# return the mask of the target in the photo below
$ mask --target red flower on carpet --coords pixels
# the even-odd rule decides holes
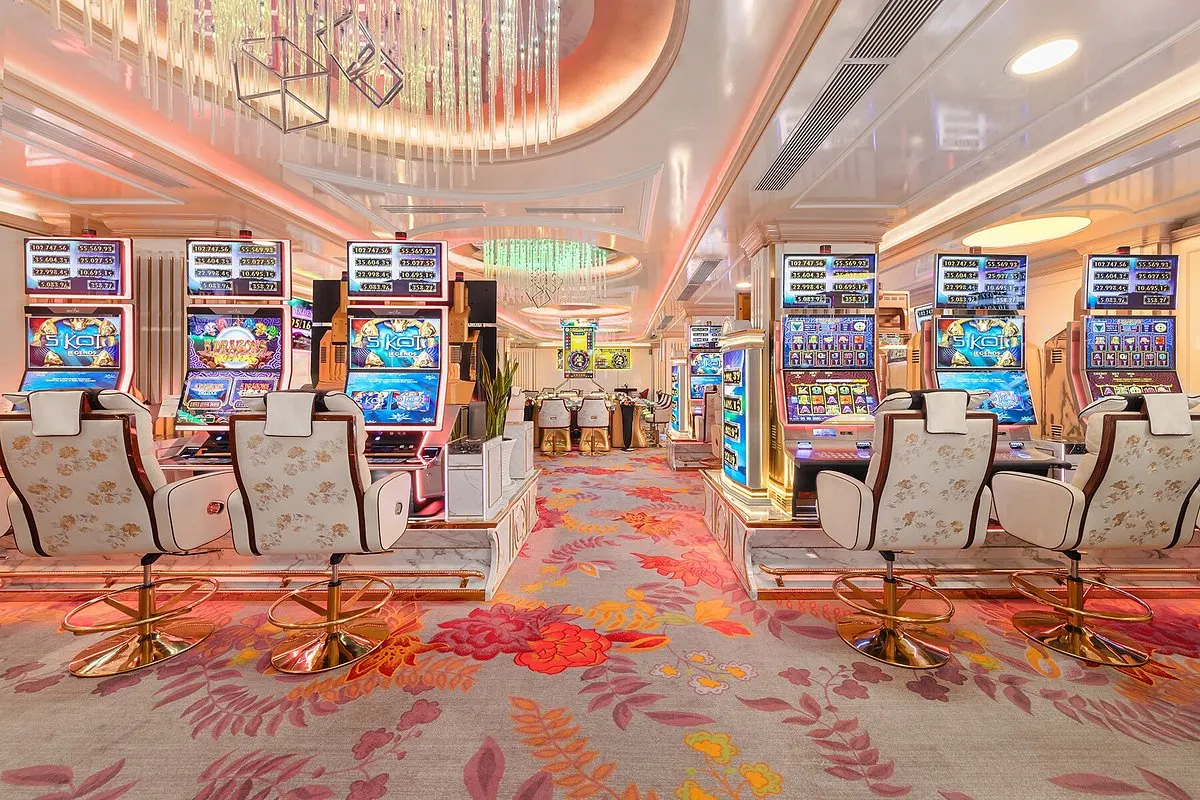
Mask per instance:
[[[382,773],[368,780],[357,780],[352,782],[347,800],[378,800],[388,795],[388,773]]]
[[[695,586],[702,582],[716,589],[720,589],[733,578],[729,566],[724,560],[718,560],[694,550],[683,553],[683,559],[675,559],[668,556],[651,556],[634,553],[642,562],[641,566],[645,569],[655,570],[661,575],[682,581],[685,586]]]
[[[361,761],[369,756],[378,749],[390,743],[394,737],[393,733],[383,728],[380,728],[362,733],[358,743],[351,749],[355,759]]]
[[[533,610],[520,610],[509,604],[498,604],[488,608],[478,608],[471,610],[467,617],[452,620],[438,624],[444,630],[430,638],[430,643],[446,646],[457,655],[470,656],[478,660],[489,660],[502,653],[521,653],[529,649],[529,643],[538,637],[543,627],[553,622],[574,619],[579,615],[567,614],[563,605]]]
[[[671,502],[673,499],[673,494],[657,486],[639,486],[631,490],[626,490],[626,494],[631,496],[640,498],[654,502]]]
[[[540,495],[536,501],[536,506],[538,515],[537,520],[531,532],[537,532],[541,530],[546,529],[561,527],[565,524],[567,513],[556,510],[548,506],[546,497]]]
[[[586,629],[565,622],[554,622],[543,628],[539,634],[540,638],[529,642],[530,651],[517,654],[513,661],[519,665],[527,667],[536,672],[553,675],[571,667],[594,666],[607,660],[611,641],[594,630]]]

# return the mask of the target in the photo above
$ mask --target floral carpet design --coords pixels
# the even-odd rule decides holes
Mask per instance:
[[[1030,646],[1008,623],[1019,602],[959,603],[956,618],[938,630],[954,646],[951,664],[929,674],[888,668],[860,658],[837,638],[833,625],[847,610],[836,602],[756,603],[745,595],[703,523],[701,479],[694,473],[672,473],[656,451],[544,459],[539,524],[493,603],[395,602],[386,610],[393,632],[384,647],[346,670],[307,678],[274,674],[267,655],[280,633],[265,622],[265,603],[220,599],[201,608],[220,629],[198,648],[157,668],[99,681],[71,678],[64,665],[85,642],[55,631],[68,602],[0,602],[0,797],[16,800],[105,800],[147,798],[294,800],[460,797],[469,800],[731,800],[900,797],[963,800],[1124,797],[1200,800],[1200,601],[1156,601],[1156,623],[1127,631],[1154,649],[1154,661],[1136,671],[1089,668]]]

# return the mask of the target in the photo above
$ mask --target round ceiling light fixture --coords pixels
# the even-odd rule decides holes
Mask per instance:
[[[1059,38],[1038,45],[1019,54],[1008,64],[1008,70],[1012,75],[1023,76],[1034,75],[1056,67],[1071,58],[1079,49],[1079,42],[1072,38]]]
[[[973,233],[963,238],[962,242],[966,247],[999,248],[1030,244],[1062,238],[1082,230],[1092,224],[1088,217],[1074,216],[1055,216],[1030,219],[991,227]]]
[[[749,291],[752,287],[752,283],[749,281],[740,281],[735,284],[735,289],[743,291]]]

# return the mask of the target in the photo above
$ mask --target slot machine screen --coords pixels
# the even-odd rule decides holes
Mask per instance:
[[[672,364],[671,369],[671,389],[672,411],[672,426],[674,430],[681,431],[682,413],[681,409],[683,404],[680,397],[681,391],[681,381],[682,365],[678,364]]]
[[[115,389],[119,382],[123,356],[123,318],[109,306],[64,314],[45,307],[29,307],[25,308],[26,332],[26,367],[21,386],[22,391],[59,388],[92,389]]]
[[[941,317],[937,318],[937,369],[1024,369],[1024,318],[1019,316],[1004,317],[986,316],[961,318]]]
[[[230,239],[198,240],[188,239],[186,255],[187,294],[194,297],[255,300],[286,298],[291,291],[288,284],[290,251],[289,243],[281,240]]]
[[[349,318],[350,360],[347,378],[347,393],[362,408],[367,424],[388,429],[426,429],[438,426],[443,384],[442,344],[443,330],[443,313],[437,309],[379,309],[352,309]]]
[[[292,324],[291,328],[292,336],[292,350],[297,351],[311,351],[313,306],[311,302],[294,297],[290,302]]]
[[[833,417],[845,414],[873,414],[878,402],[877,376],[873,370],[824,371],[820,370],[799,371],[786,370],[781,373],[786,404],[786,415],[788,424],[795,425],[823,423]]]
[[[129,279],[130,244],[128,239],[78,238],[31,238],[24,241],[26,294],[39,297],[128,299],[131,294]]]
[[[1175,370],[1175,319],[1171,317],[1134,317],[1092,316],[1084,318],[1085,340],[1084,358],[1086,370],[1118,371]]]
[[[873,369],[875,362],[875,320],[873,316],[786,316],[782,322],[783,354],[782,368],[786,370],[839,369]]]
[[[369,240],[347,242],[348,296],[370,302],[369,298],[386,299],[446,300],[448,296],[448,284],[445,263],[446,243],[438,241]]]
[[[1163,393],[1178,393],[1183,392],[1177,373],[1173,371],[1129,371],[1087,370],[1085,374],[1093,400],[1112,395]]]
[[[942,309],[1017,311],[1025,308],[1027,280],[1027,257],[1023,255],[975,255],[937,254],[935,269],[935,306]]]
[[[938,386],[943,389],[980,390],[991,392],[989,397],[977,410],[995,413],[1001,425],[1036,425],[1036,420],[1032,397],[1026,373],[1022,370],[957,370],[937,373]]]
[[[723,434],[723,473],[743,486],[748,484],[747,420],[745,403],[747,399],[745,363],[747,351],[743,349],[727,350],[723,355]]]
[[[720,352],[694,352],[689,354],[690,374],[694,376],[720,376],[722,372],[722,358]]]
[[[185,383],[175,424],[186,427],[210,427],[227,425],[231,415],[247,409],[246,398],[257,397],[279,388],[283,369],[281,338],[284,334],[285,317],[282,308],[253,309],[241,314],[232,309],[222,311],[192,307],[186,312],[187,358]]]
[[[690,398],[693,400],[702,400],[709,388],[720,388],[722,384],[722,379],[720,374],[712,375],[692,376],[690,382]],[[719,352],[716,357],[720,358]]]
[[[1085,274],[1085,304],[1087,309],[1168,310],[1176,308],[1178,256],[1172,255],[1155,256],[1143,255],[1089,255]]]

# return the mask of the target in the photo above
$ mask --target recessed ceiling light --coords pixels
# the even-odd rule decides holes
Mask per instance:
[[[749,281],[740,281],[735,284],[735,288],[739,290],[750,290],[752,287],[752,283]]]
[[[1012,74],[1020,76],[1036,74],[1050,69],[1063,63],[1075,54],[1079,47],[1079,41],[1069,38],[1062,38],[1049,41],[1036,46],[1020,54],[1009,63],[1008,69]]]
[[[1092,224],[1088,217],[1070,216],[1056,216],[1025,220],[984,229],[964,237],[962,243],[967,247],[999,248],[1029,244],[1061,238],[1082,230]]]

